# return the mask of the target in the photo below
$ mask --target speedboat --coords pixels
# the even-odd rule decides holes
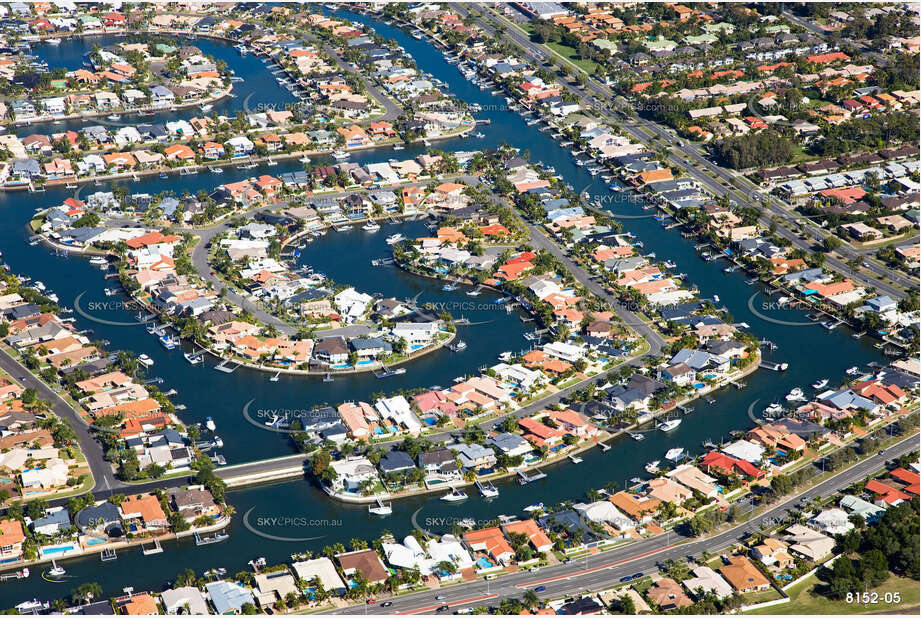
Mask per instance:
[[[450,492],[442,496],[441,500],[449,502],[455,502],[465,500],[468,498],[467,494],[462,490],[455,488]]]
[[[676,462],[685,457],[685,452],[684,448],[678,447],[667,450],[665,458],[670,461]]]
[[[456,284],[445,284],[442,288],[443,291],[454,291],[458,288]]]
[[[523,508],[523,511],[527,512],[531,512],[540,511],[544,510],[544,502],[538,502],[540,503],[533,504]]]
[[[387,244],[392,245],[404,240],[404,235],[398,233],[387,237],[386,242]]]
[[[200,109],[202,112],[206,112],[211,110],[214,106],[211,104],[204,104],[206,105],[202,105]]]
[[[375,232],[380,230],[381,226],[374,222],[370,222],[361,227],[362,229],[368,232]]]
[[[853,366],[846,370],[846,374],[849,375],[853,376],[859,374],[860,370],[857,366]]]
[[[475,297],[480,295],[482,291],[478,288],[475,289],[467,292],[466,295],[471,297]]]
[[[58,45],[63,41],[59,38],[54,37],[46,39],[46,42],[51,45]]]
[[[209,416],[207,417],[206,418],[205,427],[212,432],[216,430],[216,424],[213,419],[213,418]]]
[[[651,474],[653,474],[659,471],[659,466],[660,460],[654,460],[647,463],[644,469]]]
[[[112,121],[117,121],[121,119],[121,116],[116,114],[114,114],[107,116],[107,118]]]
[[[369,513],[376,515],[384,516],[392,514],[392,506],[388,503],[380,503],[380,505],[376,506],[369,505],[368,509]]]
[[[660,431],[667,432],[671,431],[677,428],[681,423],[681,419],[673,419],[660,423],[657,427]]]
[[[813,389],[819,390],[820,389],[825,388],[829,382],[828,378],[824,378],[819,380],[811,385]]]
[[[153,366],[154,362],[148,355],[142,353],[137,357],[137,361],[141,364],[147,367]]]
[[[333,158],[337,160],[342,160],[350,158],[350,153],[343,151],[337,151],[332,154]]]
[[[100,256],[96,256],[89,260],[90,264],[101,266],[108,266],[108,260],[104,257]]]
[[[66,574],[66,570],[62,567],[58,566],[54,560],[52,560],[52,568],[48,572],[48,574],[54,577],[60,577]]]
[[[186,360],[192,365],[196,365],[202,362],[201,356],[195,356],[191,353],[186,352],[183,355]]]
[[[798,387],[791,390],[789,394],[786,395],[786,401],[801,401],[806,400],[802,389]]]
[[[174,349],[176,346],[176,342],[174,338],[167,335],[163,335],[158,338],[160,343],[165,349],[170,350]]]

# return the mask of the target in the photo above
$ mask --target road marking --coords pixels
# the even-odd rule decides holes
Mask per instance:
[[[455,602],[447,602],[437,605],[433,605],[404,612],[397,612],[397,615],[410,615],[424,613],[430,613],[434,610],[445,605],[451,607],[480,601],[493,598],[498,598],[498,594],[488,594],[457,601]]]
[[[522,584],[516,584],[516,588],[525,588],[550,582],[568,579],[600,571],[656,554],[674,547],[674,543],[661,548],[618,561],[608,563],[573,573],[561,575]]]

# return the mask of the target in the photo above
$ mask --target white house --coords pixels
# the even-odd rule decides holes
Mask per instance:
[[[429,345],[433,340],[439,331],[437,322],[414,323],[408,322],[400,322],[394,326],[391,332],[395,336],[404,340],[409,347],[419,347]]]

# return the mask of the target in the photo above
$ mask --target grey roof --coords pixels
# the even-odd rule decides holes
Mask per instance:
[[[411,469],[416,467],[415,463],[411,457],[404,451],[392,450],[383,455],[379,463],[379,467],[384,473]]]

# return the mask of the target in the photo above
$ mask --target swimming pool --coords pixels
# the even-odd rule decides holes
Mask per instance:
[[[46,556],[55,555],[75,550],[75,545],[60,545],[50,547],[42,548],[41,552],[43,557]]]
[[[476,564],[482,569],[486,569],[491,568],[495,566],[490,560],[485,557],[481,557],[477,559]]]
[[[93,546],[107,543],[107,539],[104,539],[96,537],[90,537],[85,541],[85,545],[89,546]]]

